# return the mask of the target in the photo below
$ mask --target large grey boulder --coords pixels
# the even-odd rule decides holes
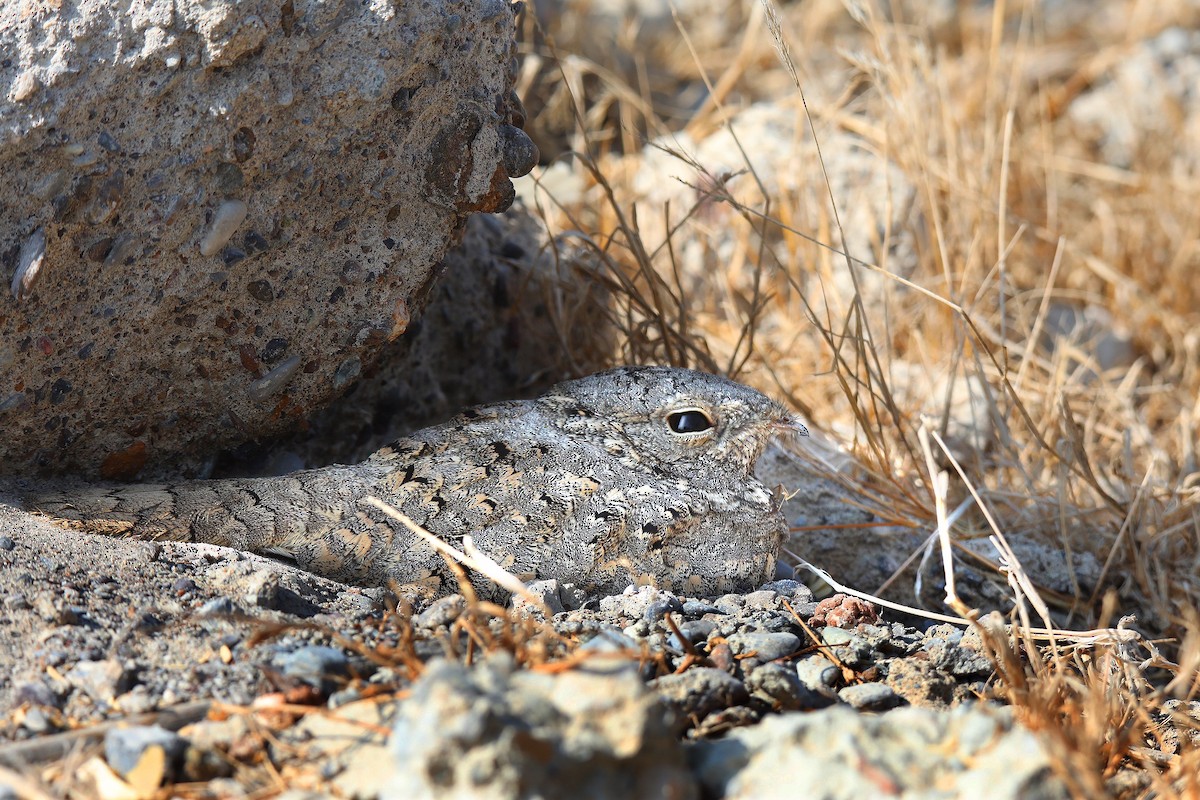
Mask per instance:
[[[506,0],[432,0],[422,3],[332,4],[304,1],[133,2],[83,1],[48,5],[0,4],[0,264],[13,289],[0,302],[0,473],[65,472],[121,479],[160,471],[199,472],[211,452],[238,442],[277,433],[333,399],[374,363],[385,346],[402,336],[426,299],[437,264],[471,212],[503,210],[514,196],[509,178],[529,171],[537,153],[520,128],[524,114],[512,91],[515,68],[512,8]]]

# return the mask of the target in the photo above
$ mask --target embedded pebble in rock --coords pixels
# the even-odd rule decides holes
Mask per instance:
[[[717,607],[708,602],[701,600],[687,600],[682,605],[683,614],[693,617],[699,617],[705,614],[712,613],[721,613]]]
[[[200,241],[199,246],[200,254],[204,256],[213,256],[230,240],[237,229],[244,221],[249,211],[247,204],[243,200],[231,199],[221,203],[214,212],[208,231]]]
[[[412,688],[409,698],[400,706],[391,741],[394,776],[381,793],[381,799],[483,797],[496,798],[541,797],[665,797],[692,800],[697,797],[695,781],[686,769],[682,749],[662,708],[628,666],[605,672],[594,672],[588,667],[553,675],[518,671],[510,658],[498,654],[472,669],[445,661],[432,662]]]
[[[62,698],[60,694],[54,690],[42,680],[21,683],[16,689],[15,696],[19,703],[44,706],[55,708],[61,708]]]
[[[20,718],[20,723],[23,728],[32,733],[37,735],[53,733],[63,725],[62,720],[55,715],[46,712],[43,708],[35,707],[26,710]]]
[[[247,578],[243,586],[242,600],[250,606],[265,609],[279,609],[281,600],[280,595],[280,583],[277,575],[270,573],[254,573]]]
[[[615,653],[633,654],[639,652],[639,644],[638,640],[622,631],[616,629],[610,626],[606,626],[598,630],[595,635],[582,645],[580,649],[586,652]]]
[[[929,655],[931,663],[938,669],[957,677],[982,678],[992,673],[993,667],[986,657],[974,650],[956,645],[939,639],[935,639],[925,643],[923,648]]]
[[[540,617],[545,609],[553,615],[580,608],[587,601],[587,593],[575,584],[569,583],[560,583],[556,578],[531,582],[526,587],[529,593],[540,602],[536,602],[523,595],[514,595],[511,602],[511,607],[523,615],[534,615]]]
[[[9,344],[0,358],[1,474],[61,474],[105,480],[201,475],[220,450],[279,435],[337,398],[403,339],[422,310],[447,249],[460,238],[469,215],[506,209],[515,195],[509,179],[537,163],[537,149],[519,127],[525,113],[514,94],[515,10],[509,0],[447,0],[379,5],[186,0],[129,9],[97,0],[47,6],[30,19],[23,4],[0,4],[0,71],[0,262],[16,300],[0,318],[0,338]],[[478,316],[487,319],[497,293],[489,275]],[[421,373],[408,373],[417,394],[433,386]],[[459,303],[454,320],[474,319],[477,310]],[[458,324],[428,335],[461,336]],[[507,377],[515,385],[530,373]]]
[[[693,646],[706,640],[718,627],[715,621],[708,619],[686,621],[678,625],[679,631],[687,640]],[[686,649],[683,641],[673,632],[668,640],[669,645],[679,650]]]
[[[852,641],[853,637],[852,633],[839,627],[827,627],[822,629],[820,634],[823,641],[827,644],[833,646],[847,645]]]
[[[18,257],[18,261],[11,285],[12,295],[19,301],[24,300],[32,291],[38,280],[44,261],[46,249],[46,238],[42,228],[37,228],[22,244]]]
[[[1034,733],[1014,723],[1008,710],[982,705],[968,705],[946,712],[909,708],[893,710],[879,715],[860,714],[843,707],[768,717],[756,726],[733,730],[722,739],[696,742],[687,756],[707,796],[738,800],[780,796],[781,787],[794,786],[798,776],[803,776],[803,796],[842,800],[885,796],[916,800],[939,798],[986,798],[994,800],[1065,800],[1070,794],[1052,769],[1050,751]]]
[[[299,357],[294,356],[289,358],[265,374],[260,378],[251,382],[247,390],[249,395],[254,399],[261,402],[267,400],[282,391],[297,372],[301,365]]]
[[[739,616],[746,602],[742,596],[728,594],[720,597],[713,601],[713,604],[720,613],[732,616]]]

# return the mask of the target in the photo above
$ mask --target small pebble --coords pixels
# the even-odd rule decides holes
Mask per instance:
[[[801,659],[796,664],[796,673],[802,684],[814,691],[820,691],[830,689],[837,686],[842,681],[842,672],[827,656],[819,654],[814,654]]]
[[[682,718],[702,718],[709,713],[746,702],[749,696],[744,684],[723,670],[703,667],[696,667],[679,674],[666,675],[651,681],[650,686],[663,700],[676,709]]]
[[[53,717],[44,709],[40,707],[33,707],[26,710],[21,721],[21,726],[33,733],[41,735],[53,732],[60,727]]]
[[[768,589],[764,589],[749,593],[743,596],[745,606],[750,608],[773,609],[779,605],[779,596],[777,592]]]
[[[138,764],[146,750],[153,746],[161,747],[167,757],[169,775],[182,757],[188,743],[184,738],[159,726],[136,726],[110,729],[105,737],[104,747],[106,761],[113,770],[123,777],[128,775]]]
[[[689,617],[699,617],[711,613],[723,613],[715,606],[707,602],[699,600],[687,600],[682,605],[683,613]]]
[[[336,648],[326,646],[308,645],[272,659],[273,663],[287,676],[301,681],[315,687],[329,686],[331,678],[348,676],[350,667],[350,661],[344,652]]]
[[[838,692],[838,696],[841,700],[857,710],[881,711],[899,705],[902,701],[888,685],[879,683],[865,683],[845,687]]]
[[[661,598],[647,605],[643,613],[643,620],[648,623],[652,623],[660,619],[668,613],[679,613],[683,611],[683,606],[677,597],[673,595]]]
[[[42,680],[36,680],[24,683],[17,687],[15,694],[18,703],[57,708],[61,708],[63,698]]]
[[[207,601],[199,608],[197,613],[201,616],[222,616],[231,615],[237,612],[237,608],[233,602],[227,597],[217,597]]]
[[[693,646],[703,643],[717,628],[716,622],[702,619],[685,621],[678,626],[681,632]],[[684,649],[681,641],[673,633],[668,640],[672,647],[678,650]]]
[[[459,618],[465,609],[465,598],[461,595],[455,594],[437,599],[427,608],[415,617],[414,622],[418,627],[428,629],[438,628],[449,625]]]
[[[784,632],[777,633],[741,633],[728,637],[729,645],[735,655],[743,655],[754,652],[754,657],[760,664],[793,654],[799,650],[800,640],[796,635]]]
[[[822,640],[827,644],[833,646],[845,645],[849,643],[854,635],[848,631],[838,628],[830,627],[826,627],[821,630]]]
[[[831,704],[832,700],[822,694],[812,691],[801,682],[794,670],[782,664],[768,663],[753,669],[746,679],[746,686],[749,691],[762,699],[766,700],[781,711],[819,708]]]

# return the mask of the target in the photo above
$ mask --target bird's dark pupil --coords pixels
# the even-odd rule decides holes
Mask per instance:
[[[712,422],[706,415],[699,411],[683,411],[670,414],[667,420],[672,431],[676,433],[686,433],[701,432],[712,427]]]

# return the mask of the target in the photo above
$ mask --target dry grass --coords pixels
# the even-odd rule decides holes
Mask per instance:
[[[604,261],[624,344],[614,360],[668,362],[724,371],[789,399],[818,426],[843,438],[862,468],[855,476],[864,494],[885,499],[892,520],[931,531],[936,525],[934,485],[944,470],[950,507],[975,494],[977,503],[953,525],[955,535],[1017,534],[1097,559],[1099,577],[1063,599],[1072,627],[1105,626],[1132,612],[1137,630],[1161,639],[1162,657],[1130,643],[1048,644],[1030,634],[994,638],[1001,690],[1029,724],[1046,732],[1077,797],[1196,797],[1200,758],[1195,749],[1153,757],[1154,715],[1165,700],[1200,698],[1200,538],[1196,425],[1200,420],[1200,281],[1200,163],[1182,111],[1143,117],[1120,148],[1101,138],[1071,105],[1121,76],[1120,68],[1166,28],[1200,24],[1195,4],[1128,2],[1055,4],[1000,2],[941,17],[918,3],[680,4],[674,18],[606,18],[581,0],[526,22],[525,90],[535,137],[559,165],[543,178],[538,207],[552,232],[569,232]],[[1097,315],[1096,336],[1062,330],[1066,307]],[[766,99],[778,110],[768,137],[747,108]],[[947,446],[927,460],[918,434],[923,426]],[[1012,606],[1037,610],[1037,589]],[[704,151],[709,136],[725,136],[723,148]],[[583,188],[562,190],[564,173]]]

